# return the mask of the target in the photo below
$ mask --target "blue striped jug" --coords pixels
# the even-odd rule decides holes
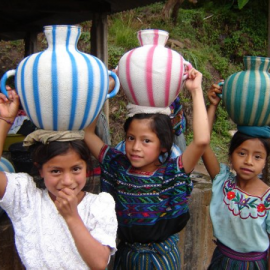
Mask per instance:
[[[233,74],[225,80],[222,90],[222,100],[229,115],[236,124],[243,126],[264,126],[270,124],[270,76],[269,72],[270,64],[270,58],[254,56],[244,56],[244,64],[245,70]]]
[[[15,74],[15,87],[20,99],[22,105],[26,113],[33,123],[39,128],[49,130],[80,130],[90,124],[98,114],[102,108],[106,99],[115,96],[119,89],[119,81],[117,75],[106,68],[102,61],[92,55],[81,52],[77,49],[77,45],[81,32],[81,27],[69,25],[53,25],[44,27],[44,31],[48,44],[48,48],[42,52],[36,53],[27,57],[20,62],[16,70],[7,71],[3,76],[1,80],[1,91],[6,94],[6,80]],[[115,82],[115,86],[111,93],[108,93],[109,83],[109,76],[111,76]]]
[[[15,172],[15,170],[13,166],[10,161],[3,157],[1,157],[0,160],[0,171],[13,172]]]

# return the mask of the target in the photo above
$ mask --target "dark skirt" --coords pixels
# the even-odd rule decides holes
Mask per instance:
[[[267,252],[260,252],[242,253],[236,252],[218,242],[212,258],[211,264],[209,265],[208,270],[267,270]]]
[[[179,240],[179,235],[173,235],[166,240],[162,242],[158,243],[145,244],[135,243],[131,244],[122,242],[117,246],[118,250],[116,254],[114,265],[114,270],[169,270],[180,270],[180,253],[177,244]]]

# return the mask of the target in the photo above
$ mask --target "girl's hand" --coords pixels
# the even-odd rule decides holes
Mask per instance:
[[[66,220],[71,217],[77,216],[78,214],[77,208],[78,204],[78,199],[73,190],[68,188],[64,188],[58,193],[59,195],[60,196],[56,197],[55,202],[56,207],[65,220]]]
[[[222,94],[222,86],[220,86],[217,84],[213,84],[209,90],[208,89],[207,95],[211,105],[218,106],[221,100],[221,98],[216,94]]]
[[[12,122],[14,122],[13,121],[17,115],[19,107],[20,102],[19,101],[19,97],[16,92],[15,90],[12,90],[8,87],[7,86],[9,97],[7,98],[4,94],[0,93],[0,117],[4,118]]]
[[[191,93],[196,91],[197,90],[201,90],[202,88],[202,73],[197,70],[194,68],[193,68],[188,72],[188,76],[185,82],[185,86]]]

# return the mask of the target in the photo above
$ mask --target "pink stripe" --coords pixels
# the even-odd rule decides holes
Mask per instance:
[[[126,77],[129,88],[131,94],[135,104],[138,105],[138,102],[135,95],[134,89],[132,85],[130,68],[131,57],[135,49],[134,49],[128,54],[126,62]]]
[[[166,74],[165,91],[165,102],[164,106],[168,106],[170,105],[169,102],[170,86],[171,82],[171,78],[172,62],[172,51],[168,49],[167,48],[168,56],[167,61]]]
[[[138,36],[139,42],[141,46],[143,46],[143,42],[141,34],[141,31],[139,31]]]
[[[175,97],[179,94],[180,90],[181,90],[183,77],[184,71],[184,66],[182,57],[180,55],[180,65],[179,63],[180,67],[179,78],[178,77],[179,82],[178,80],[178,85],[175,95]]]
[[[158,45],[159,43],[159,30],[154,30],[153,45]]]
[[[152,71],[153,59],[154,51],[156,47],[157,46],[151,46],[151,47],[147,55],[146,64],[146,73],[145,71],[146,76],[146,80],[147,92],[150,105],[154,107],[155,105],[153,94],[153,86],[152,82],[153,78],[152,77],[153,73]]]

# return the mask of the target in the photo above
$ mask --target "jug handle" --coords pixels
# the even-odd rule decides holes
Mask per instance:
[[[113,97],[118,93],[120,86],[119,78],[118,77],[114,72],[109,70],[108,73],[108,75],[112,77],[114,79],[115,83],[114,89],[109,93],[107,94],[106,99],[112,98]]]
[[[224,81],[222,81],[218,83],[219,86],[223,86],[224,85]],[[222,93],[218,94],[216,94],[218,97],[222,99]]]
[[[183,80],[186,80],[188,76],[188,73],[193,67],[191,63],[185,60],[183,61],[184,65],[184,71]]]
[[[16,72],[16,70],[14,69],[12,70],[8,70],[10,71],[5,72],[1,79],[0,84],[0,88],[2,93],[8,97],[8,93],[6,89],[6,82],[9,77],[14,76],[15,76]]]

